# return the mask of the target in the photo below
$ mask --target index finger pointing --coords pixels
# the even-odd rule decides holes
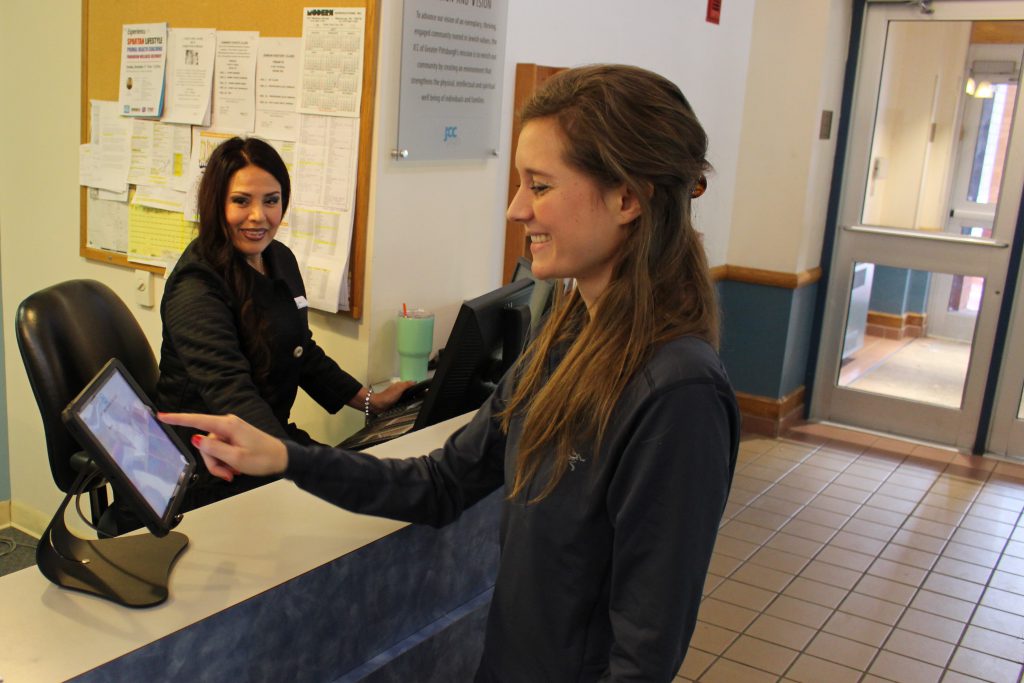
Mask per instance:
[[[222,416],[215,416],[199,414],[185,413],[158,413],[157,416],[162,422],[173,425],[190,427],[210,433],[223,433],[226,426],[226,418]]]

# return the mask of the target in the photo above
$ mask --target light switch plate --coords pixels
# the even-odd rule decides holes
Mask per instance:
[[[136,303],[144,307],[154,307],[153,279],[153,273],[145,270],[134,270],[134,283]]]

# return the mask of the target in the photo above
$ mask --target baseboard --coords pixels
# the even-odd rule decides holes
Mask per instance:
[[[802,418],[804,411],[805,388],[801,386],[785,397],[777,398],[760,396],[737,391],[736,395],[742,418],[743,432],[768,436],[777,437]]]
[[[52,513],[48,515],[44,514],[33,508],[15,501],[11,501],[9,516],[11,520],[11,525],[36,538],[40,538],[52,519]]]

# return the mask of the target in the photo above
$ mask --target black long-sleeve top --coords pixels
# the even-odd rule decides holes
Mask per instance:
[[[730,486],[739,440],[739,416],[733,392],[717,356],[707,344],[694,338],[680,338],[663,345],[626,388],[616,406],[599,452],[581,445],[555,491],[538,503],[526,503],[545,485],[549,471],[543,468],[525,494],[505,503],[501,532],[501,557],[477,681],[529,682],[608,681],[671,681],[680,666],[694,628],[705,576]],[[354,511],[438,526],[454,520],[461,512],[501,485],[510,493],[523,422],[513,418],[507,437],[500,429],[497,417],[510,395],[512,379],[507,376],[469,424],[452,435],[443,447],[424,457],[381,460],[365,454],[289,443],[287,477],[315,495]]]
[[[235,299],[222,275],[196,253],[194,242],[187,247],[166,283],[161,308],[163,331],[156,405],[163,411],[223,414],[232,413],[273,435],[306,443],[312,442],[306,433],[288,421],[299,387],[328,411],[335,414],[357,394],[362,384],[345,372],[315,343],[309,326],[303,281],[293,252],[275,240],[262,253],[266,276],[256,272],[251,297],[265,323],[270,355],[269,372],[265,383],[256,382],[250,361],[243,349],[240,316],[242,302]],[[249,487],[244,476],[234,487],[205,477],[202,486],[234,491]],[[198,504],[223,496],[199,494]],[[191,432],[185,429],[181,434],[187,440]]]

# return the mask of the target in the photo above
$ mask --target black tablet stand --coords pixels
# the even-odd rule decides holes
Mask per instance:
[[[97,470],[92,460],[80,468],[79,475],[37,545],[36,562],[43,575],[56,585],[98,596],[129,607],[145,607],[159,604],[167,600],[169,575],[175,561],[188,544],[188,537],[174,530],[162,538],[147,534],[90,540],[78,537],[65,524],[65,512],[73,497],[83,492],[89,480]]]

